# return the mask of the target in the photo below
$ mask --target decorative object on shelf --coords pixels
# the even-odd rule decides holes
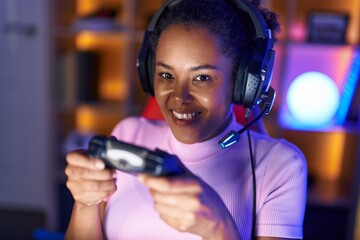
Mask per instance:
[[[314,43],[339,44],[346,44],[346,34],[348,23],[349,15],[344,13],[328,12],[323,12],[317,11],[309,13],[308,21],[309,27],[308,25],[309,32],[308,37],[308,41]]]
[[[307,72],[300,75],[293,81],[289,88],[287,95],[287,102],[289,111],[293,117],[298,123],[308,127],[317,127],[329,124],[334,117],[339,105],[339,91],[333,79],[332,79],[324,73],[311,71],[312,72]]]
[[[119,11],[119,9],[99,9],[97,11],[82,17],[75,21],[72,27],[74,31],[78,32],[79,31],[89,30],[89,31],[112,32],[122,31],[123,30],[123,26],[116,21],[116,18]]]

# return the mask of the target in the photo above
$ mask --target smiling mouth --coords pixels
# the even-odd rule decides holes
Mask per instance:
[[[176,119],[181,120],[190,120],[196,117],[202,113],[200,112],[184,113],[180,113],[173,111],[172,112],[173,114]]]

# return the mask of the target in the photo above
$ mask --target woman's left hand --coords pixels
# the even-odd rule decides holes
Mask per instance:
[[[155,208],[165,222],[174,228],[182,232],[189,232],[200,236],[204,239],[240,239],[238,231],[233,219],[219,195],[208,185],[198,177],[189,172],[178,176],[166,177],[155,177],[144,174],[139,174],[139,180],[149,188],[154,201]]]

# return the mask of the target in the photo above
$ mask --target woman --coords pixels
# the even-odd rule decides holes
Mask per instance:
[[[118,124],[113,131],[112,135],[123,141],[153,149],[157,148],[177,156],[187,169],[185,174],[171,177],[153,177],[143,174],[136,176],[107,169],[100,159],[91,159],[83,152],[68,153],[66,173],[68,177],[67,185],[75,200],[73,212],[66,235],[69,239],[251,239],[253,228],[256,239],[287,239],[302,238],[302,226],[305,206],[307,169],[304,157],[296,147],[283,140],[278,140],[253,132],[251,136],[256,169],[256,204],[253,206],[251,159],[249,152],[249,145],[245,137],[241,137],[238,143],[226,149],[218,148],[218,140],[230,130],[241,128],[232,113],[234,81],[234,76],[254,47],[254,30],[245,14],[235,8],[233,4],[227,1],[211,0],[183,0],[171,6],[161,17],[151,38],[152,48],[155,53],[154,62],[154,90],[155,96],[166,121],[152,121],[136,117],[127,118]],[[272,14],[263,10],[270,26],[277,26]],[[256,216],[256,225],[252,225],[252,212],[254,206]]]

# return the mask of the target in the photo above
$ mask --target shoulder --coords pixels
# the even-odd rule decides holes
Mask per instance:
[[[283,175],[283,178],[286,175],[292,178],[301,178],[305,180],[307,175],[307,164],[305,156],[302,152],[297,146],[290,142],[284,139],[280,139],[274,138],[264,135],[254,134],[254,147],[256,155],[257,167],[264,177],[264,180],[267,179],[271,181]]]
[[[142,117],[132,116],[124,119],[119,122],[112,131],[112,135],[121,140],[126,141],[134,142],[138,138],[145,137],[150,134],[157,134],[166,129],[167,127],[164,121],[150,120]]]
[[[306,159],[304,155],[300,149],[297,146],[290,142],[284,139],[276,139],[274,144],[274,150],[273,150],[271,155],[273,161],[277,161],[278,165],[291,165],[293,169],[294,168],[295,168],[299,171],[307,173],[307,164]]]
[[[285,163],[282,161],[287,161],[290,159],[293,161],[299,161],[305,163],[305,157],[302,152],[297,146],[290,142],[284,139],[280,139],[271,137],[267,135],[259,134],[255,133],[253,136],[256,152],[262,153],[259,155],[265,155],[268,157],[276,159],[280,162]]]
[[[303,221],[306,203],[307,179],[307,165],[305,157],[298,147],[284,139],[276,139],[262,136],[257,140],[259,145],[256,149],[263,147],[261,158],[257,164],[256,174],[258,182],[257,188],[259,213],[258,214],[258,234],[263,236],[280,235],[301,238]]]

